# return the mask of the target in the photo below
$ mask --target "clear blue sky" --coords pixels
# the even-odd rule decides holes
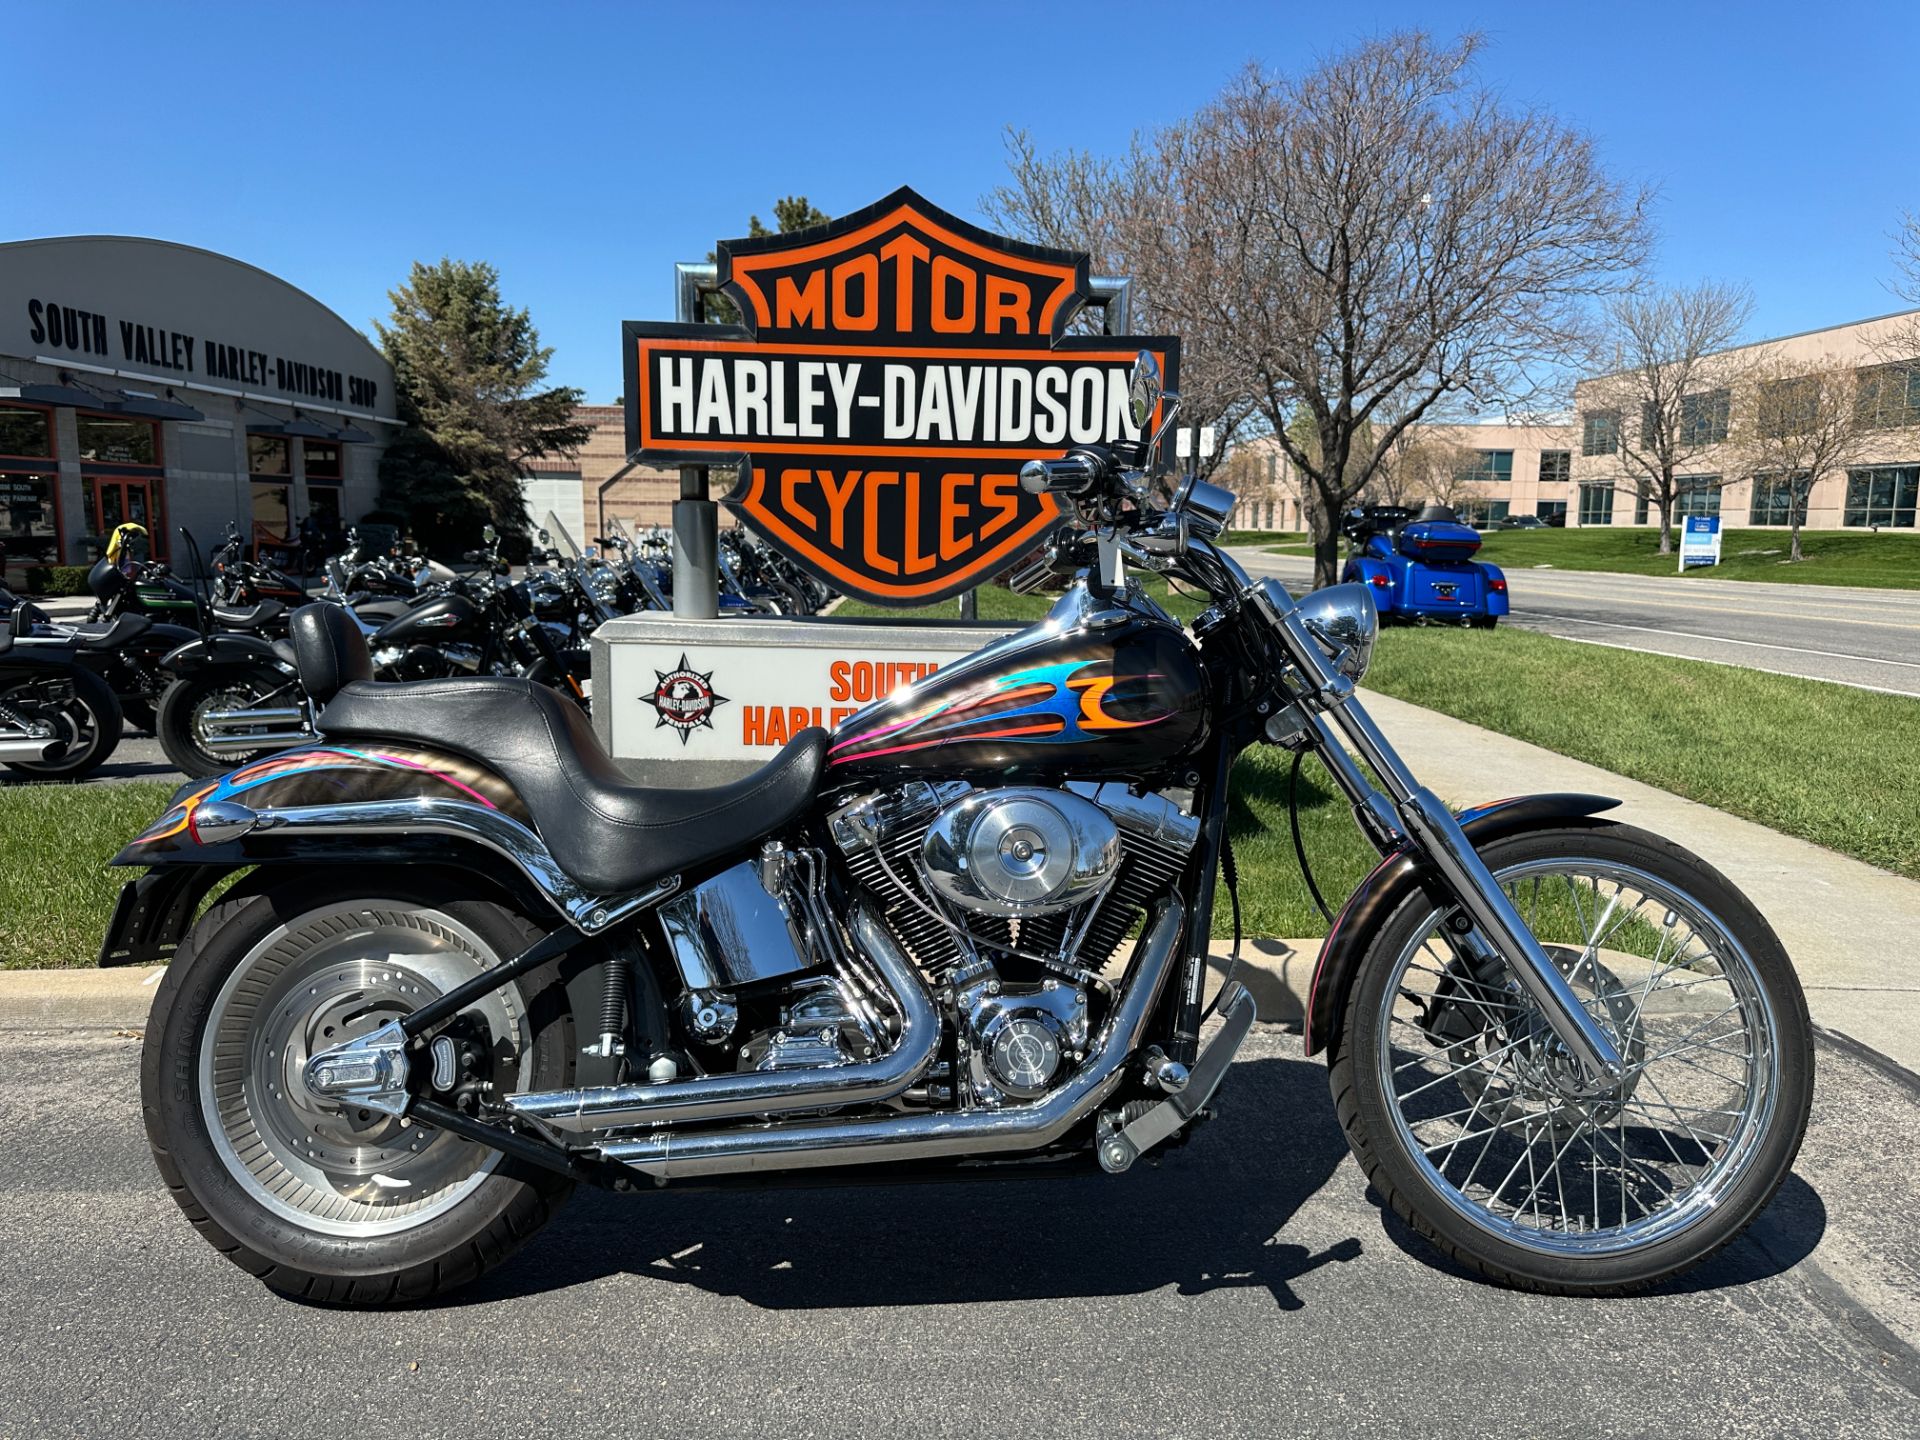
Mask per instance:
[[[1443,4],[849,4],[400,4],[42,3],[13,4],[1,34],[0,238],[99,232],[143,234],[208,247],[278,273],[368,329],[412,260],[450,255],[496,263],[509,301],[528,307],[555,354],[554,377],[605,403],[620,391],[619,321],[672,316],[671,262],[697,258],[792,191],[837,214],[906,183],[964,216],[1004,174],[1003,130],[1026,126],[1046,145],[1120,149],[1131,131],[1190,113],[1249,59],[1295,68],[1365,35],[1421,23],[1441,34],[1479,28],[1492,42],[1480,73],[1518,102],[1544,103],[1593,132],[1618,173],[1659,186],[1660,277],[1745,279],[1756,293],[1755,335],[1787,333],[1900,308],[1889,292],[1888,232],[1920,199],[1914,73],[1920,58],[1920,3],[1885,3]]]

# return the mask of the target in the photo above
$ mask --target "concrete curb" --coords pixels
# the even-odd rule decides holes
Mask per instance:
[[[133,967],[112,969],[24,970],[0,972],[0,1033],[140,1028],[145,1024],[162,969]]]
[[[27,970],[0,972],[0,1033],[132,1029],[144,1026],[162,969],[121,969]],[[1236,977],[1252,993],[1260,1021],[1298,1029],[1320,945],[1318,940],[1244,939]],[[1211,992],[1225,979],[1231,945],[1216,941],[1210,954]]]

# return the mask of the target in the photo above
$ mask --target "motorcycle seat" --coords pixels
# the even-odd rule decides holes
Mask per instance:
[[[212,617],[223,627],[238,630],[252,630],[260,628],[284,612],[286,607],[280,602],[272,599],[263,599],[250,607],[242,607],[214,604],[211,608]]]
[[[150,629],[154,623],[149,616],[136,614],[122,614],[101,629],[86,625],[75,627],[72,642],[78,649],[92,651],[112,650],[130,641]]]
[[[706,789],[653,788],[632,783],[613,765],[577,704],[544,686],[508,676],[394,683],[355,681],[343,686],[321,713],[317,727],[328,739],[405,740],[466,756],[499,773],[520,796],[555,860],[572,879],[592,893],[627,893],[733,852],[797,820],[813,800],[826,758],[827,732],[816,727],[801,732],[761,769],[734,783]]]
[[[624,894],[737,851],[800,818],[813,799],[826,762],[828,733],[816,727],[800,732],[762,768],[737,782],[705,789],[654,788],[628,781],[603,749],[578,705],[545,686],[509,677],[472,677],[399,683],[373,682],[365,640],[339,607],[313,604],[295,612],[290,628],[302,682],[321,710],[317,727],[328,740],[397,741],[438,748],[477,761],[499,774],[518,794],[557,865],[582,888],[600,894]]]

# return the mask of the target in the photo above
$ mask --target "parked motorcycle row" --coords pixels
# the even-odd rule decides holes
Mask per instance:
[[[95,604],[84,622],[64,623],[0,587],[0,763],[22,778],[76,781],[108,760],[128,723],[152,730],[172,764],[190,776],[207,777],[314,738],[314,702],[299,678],[286,628],[291,610],[318,597],[344,609],[367,642],[378,679],[406,680],[505,675],[534,680],[587,707],[591,690],[589,636],[599,624],[620,614],[672,608],[671,539],[665,530],[632,530],[617,519],[585,548],[549,513],[523,578],[513,580],[490,527],[485,549],[467,553],[464,571],[404,550],[388,526],[349,529],[346,550],[326,563],[322,596],[271,565],[247,557],[244,538],[232,525],[207,565],[204,594],[157,562],[103,558],[88,576]],[[721,613],[748,615],[811,614],[829,602],[833,592],[752,536],[730,531],[720,537]]]

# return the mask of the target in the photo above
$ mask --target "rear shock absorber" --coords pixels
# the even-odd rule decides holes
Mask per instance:
[[[586,1048],[583,1053],[607,1057],[623,1055],[626,1048],[622,1039],[630,977],[630,962],[624,953],[613,949],[606,963],[599,1018],[599,1037],[597,1043]]]

